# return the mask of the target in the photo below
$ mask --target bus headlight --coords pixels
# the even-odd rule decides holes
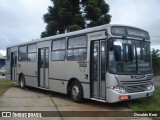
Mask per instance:
[[[115,87],[111,87],[111,89],[117,92],[122,94],[126,93],[126,91],[123,87],[119,86],[113,86]]]
[[[152,90],[153,88],[153,84],[151,82],[149,85],[148,83],[146,90]]]
[[[153,75],[147,75],[147,80],[151,80],[153,77]]]

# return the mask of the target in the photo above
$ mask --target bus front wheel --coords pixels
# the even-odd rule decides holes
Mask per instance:
[[[81,103],[83,100],[83,92],[81,84],[77,81],[73,81],[72,85],[71,86],[71,92],[70,90],[71,94],[71,97],[73,101],[77,103]]]
[[[20,78],[20,85],[21,89],[25,89],[25,80],[24,75],[21,75]]]

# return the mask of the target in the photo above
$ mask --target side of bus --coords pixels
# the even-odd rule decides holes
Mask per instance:
[[[75,102],[80,102],[84,98],[91,99],[92,97],[98,99],[100,98],[106,100],[106,59],[105,55],[106,47],[106,30],[100,30],[102,31],[97,31],[81,34],[75,34],[71,36],[65,36],[54,39],[50,39],[43,41],[34,41],[24,44],[7,48],[7,57],[6,66],[7,72],[6,77],[10,80],[14,82],[20,83],[21,87],[29,86],[53,91],[67,94],[71,92],[71,96]]]

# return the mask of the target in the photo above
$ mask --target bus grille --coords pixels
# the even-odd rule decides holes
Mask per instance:
[[[152,82],[151,80],[140,80],[136,81],[120,81],[120,84],[130,93],[137,92],[141,92],[146,90],[148,84]]]

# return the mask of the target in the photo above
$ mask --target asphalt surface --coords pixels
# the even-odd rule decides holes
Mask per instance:
[[[58,116],[54,117],[50,117],[34,118],[16,118],[18,117],[12,118],[0,118],[0,120],[24,120],[22,119],[29,120],[74,120],[82,120],[80,119],[87,120],[113,120],[150,120],[150,118],[142,117],[116,117],[63,117],[62,115],[62,111],[123,111],[123,113],[126,111],[132,111],[120,103],[111,104],[98,102],[93,101],[89,100],[85,100],[84,103],[79,104],[72,101],[69,96],[66,95],[53,92],[46,91],[33,88],[28,88],[24,90],[21,89],[17,86],[11,88],[3,94],[4,95],[0,97],[0,111],[48,111],[53,112]],[[158,82],[159,78],[159,77],[154,81]]]
[[[71,100],[69,96],[52,92],[41,90],[40,90],[33,88],[22,90],[18,87],[12,87],[2,96],[0,98],[0,111],[26,111],[47,111],[52,112],[58,116],[54,117],[50,117],[34,118],[26,118],[24,119],[27,120],[74,120],[82,120],[80,119],[87,120],[113,120],[139,120],[150,120],[150,118],[128,117],[70,117],[63,117],[62,114],[63,111],[71,111],[69,114],[72,114],[72,111],[96,111],[102,112],[107,111],[118,111],[122,112],[123,110],[123,114],[127,114],[126,111],[131,111],[131,110],[118,103],[114,104],[110,104],[97,102],[89,100],[85,100],[85,102],[80,104],[76,103],[75,103]],[[21,118],[14,117],[10,118],[0,118],[0,120],[23,120],[24,118]]]

